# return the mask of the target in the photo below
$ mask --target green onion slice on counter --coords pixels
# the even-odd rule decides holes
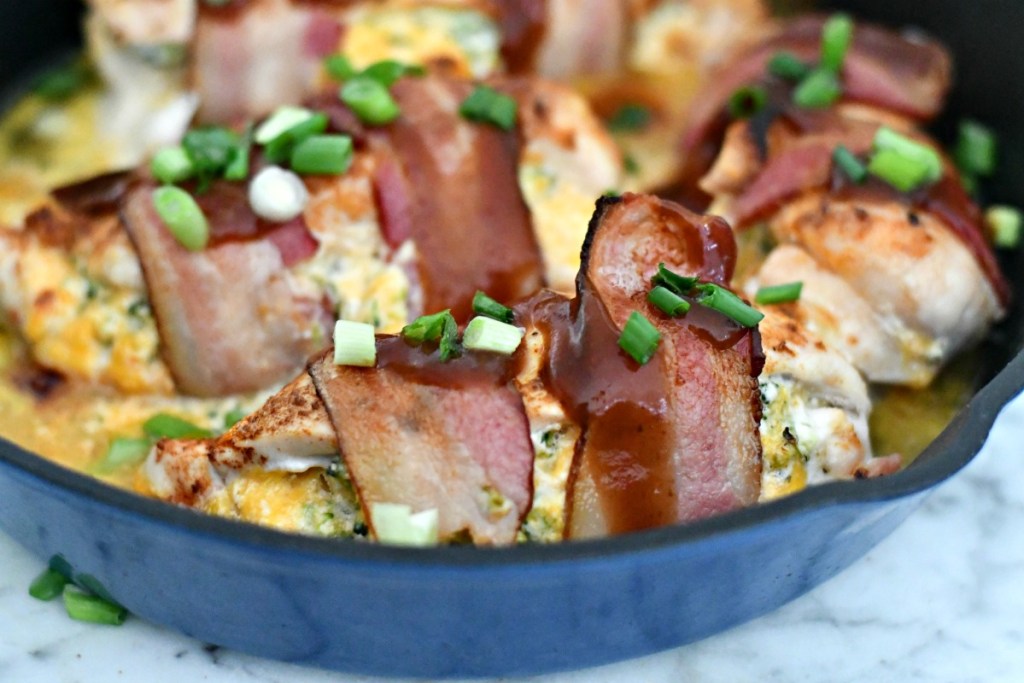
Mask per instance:
[[[473,297],[472,306],[475,313],[506,323],[511,323],[514,319],[514,314],[513,310],[490,297],[481,291],[477,291]]]
[[[524,335],[524,329],[484,316],[476,316],[468,323],[463,336],[463,345],[466,349],[492,352],[504,355],[510,355],[516,351],[520,344]]]
[[[371,125],[384,125],[397,119],[400,114],[400,109],[385,85],[374,79],[363,75],[359,75],[349,80],[341,87],[340,97],[343,102],[348,105],[360,120]]]
[[[164,413],[157,413],[143,423],[143,430],[146,435],[154,439],[169,438],[175,439],[182,438],[206,438],[213,436],[211,432],[175,415]]]
[[[618,340],[618,346],[638,363],[643,365],[650,361],[657,349],[661,338],[660,331],[645,317],[640,313],[634,310],[625,325]]]
[[[209,242],[209,225],[205,216],[193,197],[186,191],[173,186],[164,186],[154,190],[152,195],[155,210],[169,231],[182,246],[191,251],[201,251]]]
[[[851,181],[857,184],[861,184],[867,179],[868,173],[868,169],[849,149],[842,145],[838,145],[833,152],[833,161]]]
[[[754,327],[764,318],[763,314],[747,304],[738,296],[727,288],[711,283],[697,285],[700,292],[697,302],[702,305],[720,312],[744,327]]]
[[[691,307],[690,303],[668,288],[658,285],[648,292],[648,300],[659,309],[668,315],[674,317],[678,317],[684,315]]]
[[[49,601],[61,596],[69,580],[64,574],[49,567],[35,578],[29,588],[29,595],[39,600],[45,601]]]
[[[353,156],[353,147],[352,138],[346,135],[314,135],[303,140],[296,145],[291,154],[291,167],[295,172],[305,175],[339,175],[344,173],[351,167]]]
[[[799,299],[802,289],[802,281],[763,287],[758,290],[755,296],[755,302],[759,304],[768,305],[792,302]]]
[[[370,324],[344,320],[340,320],[335,323],[334,338],[334,364],[361,367],[373,367],[376,363],[376,340],[374,327]]]
[[[73,585],[69,584],[63,588],[63,598],[65,607],[69,616],[76,620],[89,623],[109,625],[120,625],[124,623],[127,617],[127,610],[122,607],[97,596],[82,590]]]
[[[460,104],[459,113],[467,120],[491,124],[505,130],[510,130],[515,126],[517,114],[517,106],[514,99],[485,85],[477,85],[470,95]]]

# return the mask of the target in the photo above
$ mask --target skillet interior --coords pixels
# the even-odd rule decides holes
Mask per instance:
[[[978,451],[999,409],[1024,386],[1024,314],[1018,297],[1006,322],[986,342],[979,385],[992,381],[908,470],[890,478],[823,486],[784,500],[683,527],[666,528],[625,537],[551,547],[407,550],[298,537],[176,509],[117,490],[0,442],[0,525],[43,558],[61,552],[81,572],[95,577],[135,613],[216,643],[273,657],[341,669],[391,675],[453,676],[533,673],[602,663],[688,642],[766,612],[830,577],[872,547],[917,506],[921,493],[958,470]],[[1014,58],[1012,26],[1024,25],[1024,7],[1013,0],[988,0],[972,6],[950,0],[933,0],[923,18],[920,4],[857,0],[832,4],[889,24],[919,24],[948,42],[957,58],[958,78],[950,109],[937,128],[947,141],[957,119],[967,114],[991,124],[1001,133],[1002,173],[991,187],[991,200],[1024,205],[1024,64]],[[0,44],[0,76],[10,95],[24,82],[23,77],[75,48],[79,8],[69,0],[41,7],[30,0],[0,5],[0,24],[22,29]],[[1004,266],[1017,292],[1024,291],[1024,254],[1017,250]]]

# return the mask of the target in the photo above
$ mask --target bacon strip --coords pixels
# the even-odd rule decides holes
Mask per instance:
[[[320,303],[302,299],[292,291],[281,250],[270,239],[228,240],[199,252],[189,252],[178,243],[162,223],[152,203],[153,184],[140,183],[129,191],[122,205],[122,220],[140,259],[160,333],[164,357],[180,391],[191,395],[212,396],[249,392],[286,379],[316,350],[314,328],[327,325]]]
[[[530,213],[518,189],[519,137],[487,124],[467,121],[458,114],[458,109],[473,87],[468,83],[431,77],[401,79],[392,89],[403,115],[390,126],[369,132],[370,146],[380,158],[375,183],[384,234],[394,247],[411,238],[419,255],[419,274],[424,296],[423,307],[429,312],[451,307],[459,320],[468,317],[474,292],[482,289],[499,300],[514,301],[536,291],[543,283],[541,256],[532,229]]]
[[[616,71],[621,68],[632,27],[627,0],[498,0],[503,39],[502,52],[510,71],[514,73],[535,73],[548,78],[563,80],[582,75]]]
[[[836,175],[832,158],[834,149],[841,144],[855,154],[866,154],[879,124],[845,120],[841,117],[833,117],[819,130],[800,136],[770,156],[746,188],[737,196],[733,210],[736,228],[744,228],[772,215],[790,201],[807,192],[826,189],[832,197],[855,196],[866,202],[896,201],[916,210],[934,213],[974,256],[1004,306],[1009,301],[1010,289],[983,231],[981,211],[964,189],[953,163],[946,159],[943,176],[938,182],[909,194],[902,194],[881,182],[872,180],[865,188],[851,185],[842,174]],[[917,134],[925,144],[933,144],[922,135]]]
[[[371,511],[374,503],[399,503],[411,506],[415,511],[438,509],[440,539],[451,540],[466,532],[476,544],[512,544],[515,540],[519,525],[531,502],[533,449],[522,399],[509,384],[502,365],[473,365],[474,358],[465,358],[442,365],[434,359],[434,368],[424,351],[408,348],[400,338],[379,338],[379,355],[393,357],[391,364],[382,359],[376,368],[363,369],[335,365],[329,353],[314,361],[308,368],[337,433],[345,462],[365,509]]]
[[[554,387],[584,426],[584,446],[579,453],[571,489],[570,534],[575,537],[604,535],[699,519],[754,503],[758,499],[760,474],[759,399],[756,378],[763,362],[756,332],[739,327],[716,312],[697,306],[683,319],[668,319],[644,302],[650,278],[661,261],[678,272],[725,284],[731,275],[735,260],[735,247],[729,227],[721,219],[700,217],[672,204],[649,196],[627,195],[619,201],[600,201],[585,246],[570,331],[553,341],[551,374]],[[652,362],[639,367],[617,351],[616,341],[630,314],[639,309],[662,333],[661,345]]]
[[[952,62],[945,48],[935,41],[919,36],[909,37],[858,21],[853,42],[846,57],[842,74],[844,101],[872,105],[922,121],[933,118],[940,111],[951,82]],[[725,109],[729,98],[738,88],[766,79],[768,61],[779,51],[789,51],[805,62],[816,62],[820,57],[821,31],[827,17],[812,15],[791,21],[777,34],[723,67],[715,77],[709,80],[710,86],[697,101],[692,111],[683,141],[683,151],[689,157],[696,157],[687,164],[701,166],[686,173],[687,178],[699,178],[717,153],[726,124]]]
[[[336,51],[342,35],[339,10],[330,5],[346,3],[298,3],[287,0],[238,0],[223,8],[204,7],[196,26],[191,65],[190,81],[201,97],[200,120],[220,123],[240,121],[268,113],[281,103],[301,101],[315,91],[323,57]]]

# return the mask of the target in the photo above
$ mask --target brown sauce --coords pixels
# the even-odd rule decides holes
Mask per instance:
[[[511,357],[494,353],[463,350],[461,356],[442,362],[436,343],[430,343],[418,346],[413,345],[400,336],[385,336],[377,339],[377,369],[387,369],[418,384],[452,388],[464,388],[470,386],[505,386],[511,381],[513,374],[513,361]]]

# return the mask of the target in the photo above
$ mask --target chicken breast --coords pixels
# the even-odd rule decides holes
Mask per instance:
[[[760,499],[765,501],[791,494],[820,483],[892,473],[900,468],[900,456],[873,457],[868,425],[871,406],[866,385],[854,366],[840,353],[829,347],[788,314],[793,304],[761,307],[766,316],[759,325],[765,357],[765,366],[758,380],[763,404],[763,415],[759,429],[763,453],[762,481]],[[747,291],[752,294],[758,283],[753,282]]]

